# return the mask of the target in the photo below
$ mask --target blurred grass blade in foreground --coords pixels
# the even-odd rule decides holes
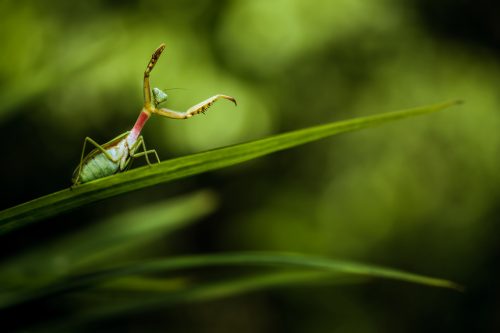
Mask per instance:
[[[144,294],[138,293],[134,286],[132,292],[120,298],[120,302],[116,301],[117,296],[114,292],[115,286],[107,284],[92,291],[88,291],[84,298],[79,295],[69,298],[75,303],[83,304],[82,310],[69,317],[42,325],[40,332],[66,332],[82,325],[125,315],[144,312],[160,307],[209,301],[243,294],[270,288],[297,286],[316,286],[321,285],[336,286],[363,282],[367,279],[342,276],[334,273],[313,271],[291,271],[293,272],[262,273],[236,277],[219,281],[200,283],[195,286],[167,293],[165,289],[169,288],[172,283],[165,279],[142,279],[141,283],[147,286],[152,285],[155,293]],[[103,296],[109,295],[108,301],[103,301]],[[95,298],[91,296],[94,291]]]
[[[294,269],[301,269],[337,273],[397,280],[425,285],[429,286],[462,290],[461,286],[451,281],[407,272],[395,269],[361,263],[297,254],[273,252],[244,252],[240,253],[230,253],[184,256],[163,259],[145,260],[135,263],[124,264],[113,268],[71,276],[48,285],[21,292],[3,295],[0,299],[0,308],[5,308],[33,300],[85,289],[123,277],[157,273],[176,272],[191,269],[207,267],[240,267],[263,266]]]
[[[311,127],[245,143],[194,154],[165,161],[156,165],[143,167],[119,174],[103,178],[68,189],[53,193],[0,212],[0,235],[25,225],[105,198],[193,175],[225,167],[246,161],[275,152],[331,136],[336,134],[358,130],[413,116],[435,112],[459,104],[459,100],[399,111],[357,118]]]
[[[216,197],[211,191],[199,191],[192,194],[131,209],[124,211],[109,218],[94,222],[85,228],[72,233],[50,243],[45,243],[19,255],[11,257],[8,261],[0,263],[0,280],[1,290],[12,292],[43,286],[88,267],[95,269],[111,263],[115,264],[140,258],[148,244],[169,233],[185,226],[212,212],[216,206]]]

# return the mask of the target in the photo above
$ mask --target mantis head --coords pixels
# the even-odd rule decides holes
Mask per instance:
[[[168,96],[164,91],[160,89],[155,87],[152,91],[153,95],[153,99],[155,106],[156,107],[167,100]]]

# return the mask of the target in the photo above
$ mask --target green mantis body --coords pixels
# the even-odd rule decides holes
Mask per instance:
[[[80,163],[75,170],[73,174],[72,181],[74,185],[87,182],[127,170],[130,166],[133,159],[144,156],[148,165],[151,165],[148,155],[154,155],[156,162],[160,162],[156,150],[147,150],[143,138],[140,133],[144,125],[153,113],[162,116],[175,119],[186,119],[200,113],[204,113],[213,103],[219,99],[227,99],[237,104],[233,97],[219,94],[211,97],[195,105],[184,112],[175,111],[164,108],[158,108],[159,105],[167,100],[167,94],[161,90],[157,88],[150,89],[149,76],[158,59],[165,48],[165,44],[161,44],[154,52],[146,68],[144,75],[144,105],[138,118],[133,128],[102,145],[100,145],[90,138],[86,137],[84,143]],[[90,153],[85,156],[85,152],[87,143],[95,147]]]

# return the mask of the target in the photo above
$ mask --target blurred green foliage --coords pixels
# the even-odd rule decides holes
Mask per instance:
[[[468,293],[458,296],[442,291],[376,282],[339,288],[328,286],[289,288],[274,292],[260,293],[199,305],[189,305],[125,319],[102,327],[133,331],[261,332],[498,331],[498,253],[500,130],[500,70],[497,22],[486,20],[481,36],[463,38],[455,24],[467,8],[464,1],[428,5],[429,1],[348,0],[210,1],[126,1],[46,2],[1,0],[0,4],[0,125],[3,140],[1,205],[2,209],[68,186],[85,136],[104,142],[131,127],[142,104],[142,73],[152,50],[162,42],[167,44],[166,52],[152,75],[152,84],[161,88],[183,88],[169,92],[168,108],[184,109],[215,93],[226,93],[238,98],[238,111],[222,103],[204,117],[196,117],[185,122],[152,119],[143,133],[150,147],[157,149],[162,159],[249,140],[284,131],[340,119],[459,98],[467,102],[461,109],[348,135],[285,152],[244,165],[110,200],[55,219],[44,226],[2,239],[4,260],[29,250],[30,246],[50,246],[52,239],[69,237],[75,231],[132,208],[201,187],[215,191],[220,201],[216,211],[176,237],[134,249],[129,255],[239,250],[272,250],[295,251],[369,261],[449,278],[467,285]],[[468,4],[470,17],[487,17],[498,5]],[[474,21],[459,21],[466,26]]]

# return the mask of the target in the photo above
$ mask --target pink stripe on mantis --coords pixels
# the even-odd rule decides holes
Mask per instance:
[[[139,136],[142,129],[145,124],[149,118],[151,114],[143,109],[140,114],[130,133],[127,138],[127,142],[129,147],[131,147],[136,141]]]

